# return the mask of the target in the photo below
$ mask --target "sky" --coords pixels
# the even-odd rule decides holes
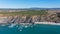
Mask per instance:
[[[0,8],[30,8],[34,7],[43,8],[60,8],[60,0],[0,0]]]

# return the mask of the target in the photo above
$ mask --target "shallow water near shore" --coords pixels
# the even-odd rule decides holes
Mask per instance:
[[[60,34],[60,25],[52,25],[44,24],[46,25],[42,24],[38,24],[30,25],[24,25],[19,24],[15,25],[2,25],[4,26],[0,25],[0,34]]]

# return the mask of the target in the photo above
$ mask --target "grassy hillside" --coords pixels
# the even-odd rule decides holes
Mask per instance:
[[[0,14],[9,15],[45,15],[47,12],[44,10],[38,10],[40,11],[32,10],[27,10],[29,11],[25,11],[15,12],[0,12]]]

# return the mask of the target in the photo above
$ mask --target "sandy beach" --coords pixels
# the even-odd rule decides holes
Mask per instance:
[[[48,22],[35,22],[35,24],[44,24],[55,25],[60,25],[60,23]]]

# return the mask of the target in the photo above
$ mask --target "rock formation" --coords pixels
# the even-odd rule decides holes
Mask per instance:
[[[1,18],[0,22],[3,23],[1,22],[9,23],[28,23],[41,22],[51,22],[60,23],[60,19],[57,14],[50,14],[46,15],[41,15],[43,16],[39,15],[29,16],[22,16],[18,15],[14,16],[4,16],[7,18],[1,17],[3,18],[0,17]],[[3,21],[1,21],[1,20],[2,20]]]

